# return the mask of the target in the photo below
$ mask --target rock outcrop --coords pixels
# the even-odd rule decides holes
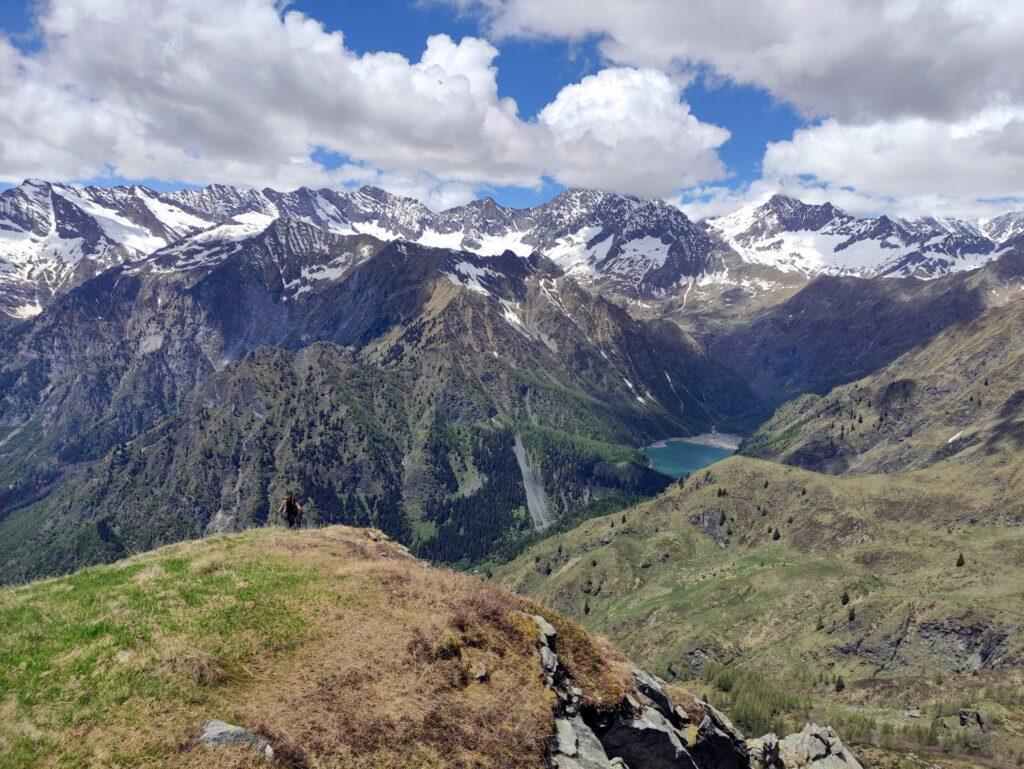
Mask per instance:
[[[539,631],[538,650],[547,686],[556,695],[555,735],[550,747],[549,764],[556,769],[863,769],[831,728],[808,724],[803,731],[780,740],[773,733],[748,742],[726,716],[705,702],[694,701],[695,708],[685,709],[674,702],[664,681],[631,664],[633,688],[612,712],[592,712],[583,706],[584,695],[557,658],[557,630],[540,615],[532,617]]]
[[[801,732],[786,737],[781,741],[772,733],[750,742],[751,769],[863,769],[861,765],[845,746],[831,727],[822,727],[808,723]]]

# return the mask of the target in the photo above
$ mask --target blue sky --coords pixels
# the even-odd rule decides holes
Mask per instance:
[[[104,183],[135,179],[159,187],[216,182],[271,187],[380,185],[442,208],[488,193],[506,205],[527,206],[547,199],[565,186],[587,186],[678,201],[694,215],[721,212],[781,190],[814,203],[828,199],[855,213],[986,215],[1024,204],[1024,14],[997,0],[906,2],[884,6],[852,0],[802,6],[770,0],[558,0],[347,0],[50,0],[0,0],[0,111],[0,185],[29,177]]]

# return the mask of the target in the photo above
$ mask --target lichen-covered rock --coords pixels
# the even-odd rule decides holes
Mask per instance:
[[[571,718],[561,718],[556,720],[556,751],[554,755],[554,765],[560,769],[612,769],[615,765],[610,762],[601,742],[579,715]]]

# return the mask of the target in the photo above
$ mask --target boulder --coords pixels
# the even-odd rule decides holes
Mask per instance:
[[[249,744],[260,753],[266,761],[271,762],[275,761],[275,752],[268,742],[250,730],[219,720],[212,720],[202,725],[203,731],[199,739],[199,743],[209,748],[214,748],[232,745],[243,744]]]
[[[489,673],[486,665],[483,661],[479,661],[472,665],[471,672],[472,677],[475,681],[484,682],[489,678]]]
[[[549,647],[554,652],[556,648],[557,630],[545,618],[539,615],[534,615],[532,618],[540,633],[542,645]]]
[[[979,711],[974,709],[961,709],[958,714],[960,727],[976,727],[983,733],[985,730],[983,717]]]
[[[703,702],[702,706],[706,714],[697,731],[697,738],[690,749],[690,753],[702,769],[745,769],[749,762],[747,741],[725,715],[708,704]]]
[[[638,713],[620,715],[615,718],[606,732],[601,735],[601,742],[608,756],[623,759],[629,766],[641,769],[706,769],[696,763],[685,747],[685,737],[657,708],[648,706],[642,708]]]
[[[559,769],[612,769],[618,765],[610,762],[600,741],[594,733],[578,715],[571,718],[556,718],[556,735],[553,753],[553,764]]]

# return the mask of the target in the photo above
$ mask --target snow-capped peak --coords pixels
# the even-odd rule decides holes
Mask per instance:
[[[998,243],[986,235],[980,223],[949,217],[898,218],[885,215],[860,218],[849,215],[830,203],[810,204],[777,193],[762,203],[745,206],[731,213],[705,220],[706,227],[730,245],[745,262],[810,276],[818,274],[846,274],[863,276],[890,275],[930,277],[979,266],[997,251]]]

